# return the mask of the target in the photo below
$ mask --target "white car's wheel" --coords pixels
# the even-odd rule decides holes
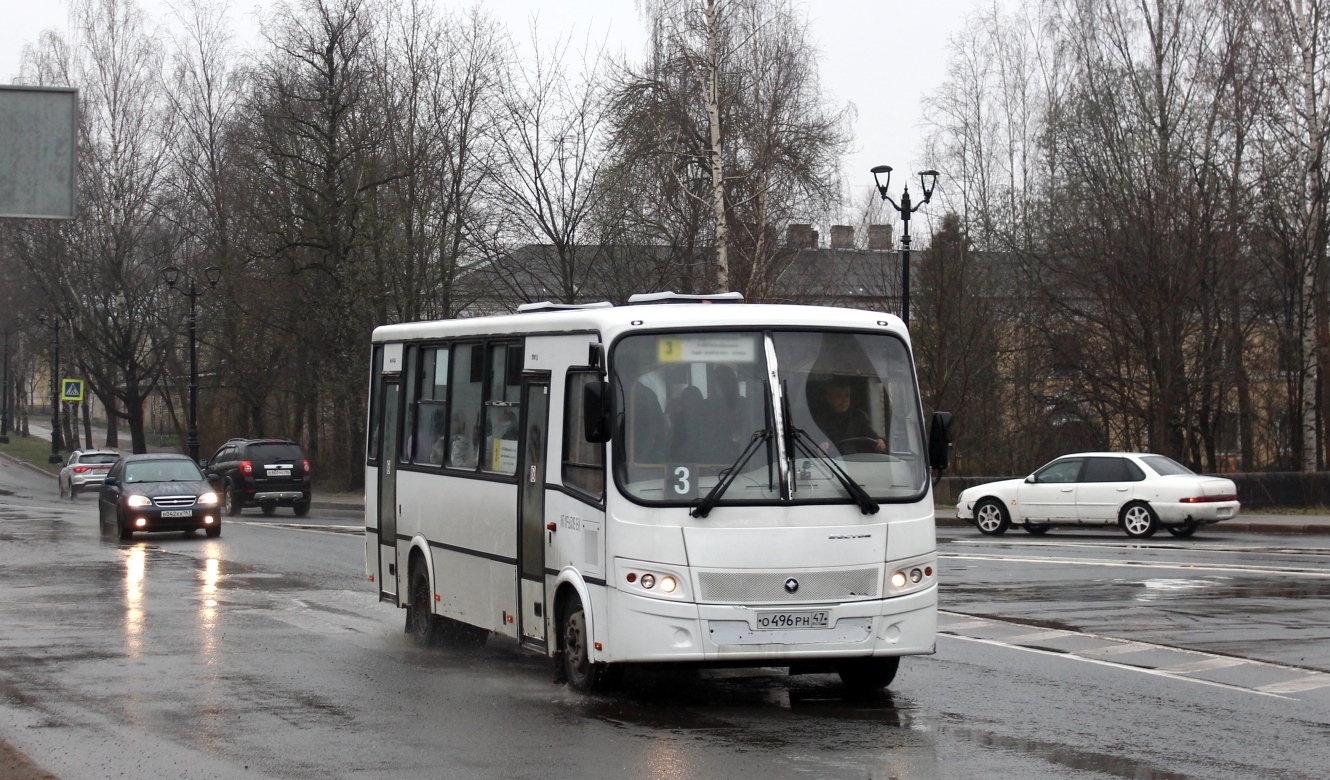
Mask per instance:
[[[1007,511],[1001,503],[993,499],[985,499],[978,503],[974,510],[976,524],[981,533],[985,535],[1001,535],[1009,528],[1010,520]]]
[[[1155,534],[1159,526],[1158,518],[1154,511],[1148,504],[1140,503],[1132,503],[1123,508],[1120,518],[1120,523],[1125,533],[1131,538],[1147,538]]]

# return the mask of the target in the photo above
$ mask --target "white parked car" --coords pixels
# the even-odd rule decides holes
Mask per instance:
[[[1100,526],[1118,524],[1131,538],[1151,537],[1161,526],[1177,537],[1191,536],[1199,526],[1235,518],[1240,508],[1235,483],[1230,479],[1198,475],[1168,457],[1152,454],[1098,452],[1071,454],[1056,459],[1025,478],[1000,481],[967,488],[958,496],[957,517],[974,523],[984,535],[999,535],[1015,524],[1034,534],[1044,533],[1053,525]]]
[[[87,450],[75,450],[70,456],[58,475],[58,489],[61,497],[67,496],[73,501],[81,490],[100,488],[106,475],[111,467],[120,457],[120,453],[113,449],[89,449]]]

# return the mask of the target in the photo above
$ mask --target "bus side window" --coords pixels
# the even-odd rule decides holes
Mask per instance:
[[[446,465],[451,468],[474,470],[478,465],[484,382],[483,372],[474,371],[476,363],[474,356],[480,354],[483,362],[483,346],[479,344],[455,345],[452,352],[452,367],[450,382],[452,400],[448,426],[448,451],[445,458]]]
[[[446,414],[448,347],[424,348],[421,353],[420,385],[415,436],[415,462],[435,466],[442,465],[448,448],[448,439],[446,433]]]
[[[383,360],[383,349],[382,345],[376,345],[373,350],[371,379],[370,386],[369,421],[367,435],[366,458],[366,465],[373,466],[378,465],[378,456],[380,432],[380,409],[382,392],[381,385],[381,379]]]
[[[514,475],[516,468],[520,413],[521,353],[520,344],[490,344],[489,353],[489,383],[486,407],[484,449],[482,455],[482,470]]]
[[[583,371],[572,370],[568,373],[565,387],[562,459],[562,480],[565,486],[600,501],[604,494],[604,444],[587,442],[584,437],[583,408],[582,402],[583,390],[586,385],[599,379],[598,372],[589,370]]]

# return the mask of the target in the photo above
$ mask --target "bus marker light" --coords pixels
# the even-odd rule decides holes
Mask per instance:
[[[626,580],[628,583],[632,583],[636,581],[637,577],[638,576],[634,573],[631,572],[626,575]]]
[[[435,594],[433,599],[437,602],[441,602],[441,595],[439,594]]]
[[[677,583],[674,577],[668,575],[661,577],[660,584],[662,591],[668,593],[673,593],[677,587]]]
[[[656,581],[654,575],[648,573],[641,576],[641,584],[643,588],[650,589],[654,586]]]
[[[595,649],[598,651],[602,650],[602,644],[599,642],[595,642],[594,645]]]
[[[928,567],[925,567],[924,572],[925,576],[932,576],[933,571],[931,567],[932,566]]]
[[[368,581],[373,582],[375,581],[375,575],[369,573],[368,577]]]
[[[906,576],[904,572],[899,571],[894,573],[891,578],[891,585],[896,588],[901,588],[905,587],[907,580]]]

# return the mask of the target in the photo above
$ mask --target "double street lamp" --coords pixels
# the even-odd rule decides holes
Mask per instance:
[[[930,201],[939,173],[934,170],[927,170],[919,173],[920,183],[923,190],[923,199],[917,204],[912,205],[907,184],[904,189],[899,204],[888,195],[892,167],[888,165],[880,165],[871,169],[877,189],[883,201],[888,203],[898,212],[903,223],[902,245],[903,249],[902,274],[902,313],[901,317],[907,328],[909,327],[910,267],[910,235],[909,228],[911,215]],[[879,174],[885,174],[886,179],[885,183],[879,179]]]
[[[37,322],[43,326],[52,329],[54,333],[54,353],[50,381],[51,385],[52,421],[51,444],[51,454],[48,458],[48,462],[53,464],[60,463],[63,459],[59,453],[62,448],[62,436],[60,424],[60,359],[59,342],[60,318],[58,312],[52,312],[49,316],[45,308],[38,308],[35,313]]]
[[[168,287],[184,295],[189,300],[188,329],[190,368],[188,430],[187,432],[187,446],[191,459],[197,462],[199,458],[199,442],[197,424],[197,389],[198,383],[196,341],[196,299],[207,291],[197,291],[194,276],[187,277],[187,286],[183,289],[176,287],[181,277],[181,271],[174,267],[168,267],[162,270],[162,277]],[[209,265],[204,271],[209,290],[216,287],[221,277],[221,268]]]

